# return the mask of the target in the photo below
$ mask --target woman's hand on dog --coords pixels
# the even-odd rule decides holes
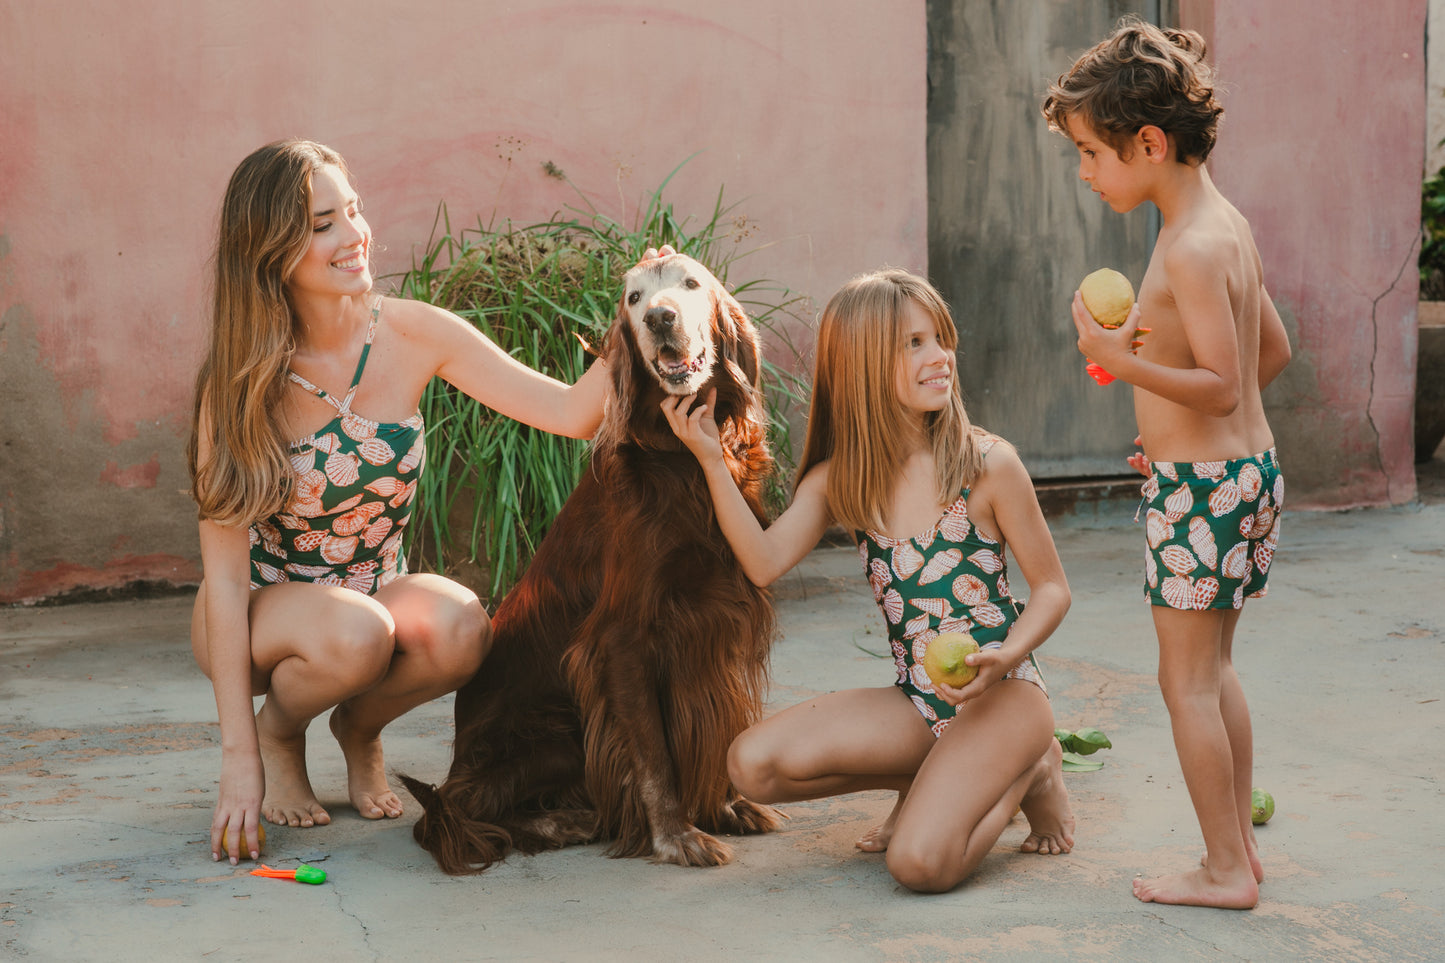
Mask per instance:
[[[723,459],[719,428],[711,412],[716,400],[716,388],[709,390],[706,402],[700,402],[696,393],[685,396],[669,396],[661,402],[661,408],[672,430],[705,467],[710,461]]]
[[[639,264],[651,260],[677,254],[676,250],[670,244],[665,244],[658,248],[648,247],[639,261]]]

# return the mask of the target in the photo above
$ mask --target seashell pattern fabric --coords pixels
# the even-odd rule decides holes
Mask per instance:
[[[341,402],[292,371],[288,378],[337,409],[337,417],[314,434],[292,443],[289,456],[296,479],[285,510],[250,527],[251,589],[288,581],[303,581],[349,588],[369,595],[406,571],[401,545],[425,454],[423,419],[419,412],[399,423],[377,423],[354,413],[350,407],[363,374],[379,317],[380,301],[373,310],[366,340],[348,393]]]
[[[1146,501],[1145,530],[1146,537],[1145,594],[1152,604],[1185,610],[1240,609],[1246,598],[1258,598],[1267,594],[1267,577],[1278,541],[1285,486],[1274,448],[1245,459],[1191,463],[1151,463],[1152,475],[1140,490]]]
[[[854,532],[864,570],[887,625],[897,673],[897,685],[906,693],[937,737],[955,716],[955,708],[936,695],[921,662],[929,642],[943,632],[963,632],[973,637],[982,648],[1001,648],[1021,607],[1010,595],[1003,545],[978,530],[969,519],[966,488],[930,529],[910,538],[897,539],[875,531]],[[1006,675],[1045,687],[1032,654]],[[999,439],[985,435],[981,445],[984,456]]]

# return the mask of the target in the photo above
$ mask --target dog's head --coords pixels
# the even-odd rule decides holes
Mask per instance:
[[[720,425],[728,418],[761,419],[760,354],[757,331],[737,302],[707,268],[687,255],[675,254],[643,262],[627,272],[615,322],[607,337],[604,351],[614,388],[599,440],[617,442],[627,438],[651,447],[672,447],[677,443],[658,406],[665,395],[684,396],[717,388],[718,394],[714,414]]]

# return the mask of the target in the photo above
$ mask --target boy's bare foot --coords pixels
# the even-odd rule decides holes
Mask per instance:
[[[1251,909],[1258,904],[1258,885],[1250,874],[1244,871],[1226,878],[1216,879],[1206,867],[1190,872],[1152,879],[1136,878],[1133,882],[1134,895],[1141,901],[1232,909]]]
[[[1251,833],[1246,839],[1246,852],[1252,874],[1257,883],[1263,883],[1265,877],[1261,859],[1258,854],[1257,844]],[[1207,852],[1201,856],[1200,866],[1207,868],[1208,864],[1208,856]]]
[[[903,803],[904,796],[901,792],[890,813],[883,823],[870,829],[855,841],[855,847],[862,851],[873,853],[886,851],[893,835],[898,815]]]
[[[299,736],[279,737],[272,733],[268,724],[267,707],[264,702],[256,717],[258,744],[265,775],[265,792],[261,809],[262,816],[273,824],[301,828],[329,824],[330,816],[317,799],[309,782],[305,757],[306,744],[304,730]]]
[[[383,752],[379,736],[368,736],[354,733],[345,720],[345,705],[338,705],[331,714],[329,724],[346,760],[349,798],[360,814],[367,819],[398,818],[403,812],[402,802],[391,789],[385,777]]]
[[[1051,740],[1049,750],[1034,764],[1031,783],[1019,805],[1030,824],[1030,833],[1020,847],[1020,851],[1051,855],[1070,852],[1074,843],[1075,820],[1062,776],[1062,749],[1057,740]]]

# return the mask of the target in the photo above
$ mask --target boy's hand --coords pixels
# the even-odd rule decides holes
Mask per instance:
[[[723,452],[720,442],[720,433],[712,412],[716,397],[716,387],[709,391],[706,403],[699,403],[696,393],[684,397],[669,396],[661,402],[661,408],[670,427],[689,450],[705,465],[714,459],[723,459]]]
[[[1090,372],[1100,384],[1107,384],[1114,379],[1110,372],[1120,367],[1118,362],[1135,351],[1143,342],[1138,338],[1151,329],[1139,328],[1140,310],[1136,301],[1125,320],[1118,328],[1110,329],[1099,324],[1084,305],[1080,294],[1076,291],[1071,307],[1071,312],[1078,336],[1077,347],[1092,366]],[[1092,368],[1098,368],[1104,377],[1094,372]]]
[[[1142,449],[1142,437],[1136,435],[1133,444],[1140,449],[1126,459],[1128,464],[1146,478],[1151,476],[1152,472],[1150,459],[1145,454]]]

